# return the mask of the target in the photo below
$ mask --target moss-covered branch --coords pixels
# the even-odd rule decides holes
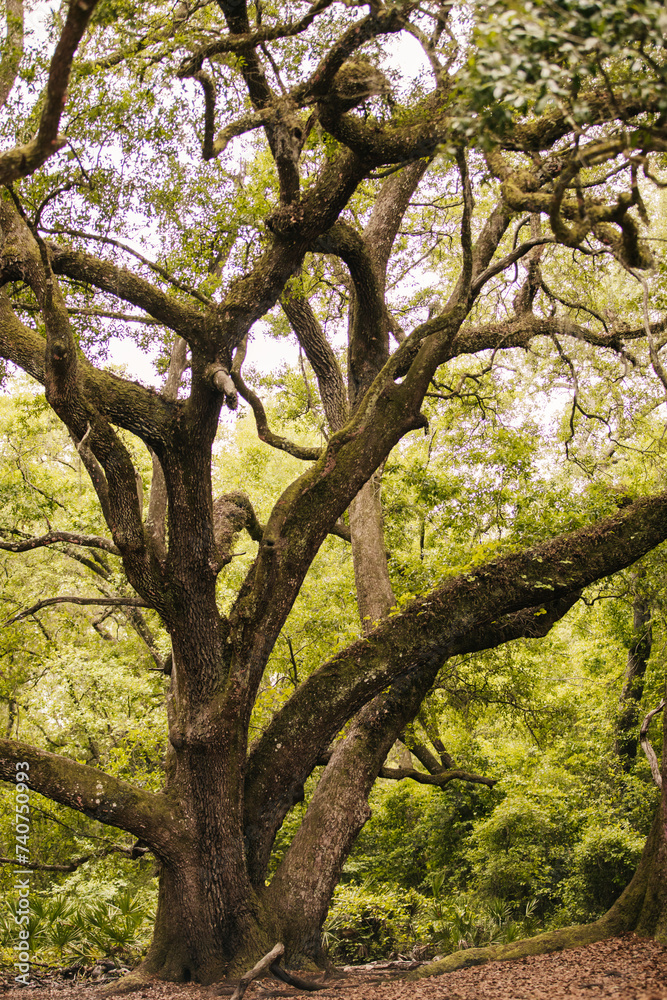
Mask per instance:
[[[17,764],[28,764],[23,770],[29,774],[29,787],[48,798],[85,814],[98,821],[124,830],[146,841],[150,846],[159,850],[178,829],[179,822],[169,802],[163,795],[148,792],[120,779],[111,776],[94,768],[15,740],[2,738],[0,742],[0,779],[11,783],[16,780]]]
[[[517,635],[517,626],[526,629],[522,634],[541,635],[539,618],[550,616],[546,606],[538,607],[539,598],[547,592],[552,599],[551,608],[558,609],[561,601],[568,607],[577,592],[594,581],[625,568],[667,538],[667,494],[662,494],[636,502],[609,518],[526,551],[481,566],[459,576],[382,622],[376,629],[320,667],[298,689],[277,715],[251,753],[246,782],[247,827],[256,830],[259,814],[279,815],[315,765],[318,757],[349,718],[376,693],[399,676],[420,670],[427,663],[441,663],[455,653],[492,647]]]

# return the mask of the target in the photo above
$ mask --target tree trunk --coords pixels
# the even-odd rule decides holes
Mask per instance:
[[[639,706],[643,695],[645,674],[652,647],[651,609],[644,595],[636,593],[633,602],[633,632],[631,644],[628,650],[627,664],[616,724],[615,750],[621,761],[625,770],[629,770],[636,757],[638,745],[639,722]]]
[[[394,596],[388,573],[383,524],[383,516],[380,492],[381,486],[382,470],[377,471],[351,503],[349,511],[352,549],[358,608],[363,630],[367,634],[375,623],[386,615],[395,602]]]
[[[257,955],[268,951],[276,931],[269,927],[270,921],[260,919],[261,908],[253,893],[248,893],[240,907],[232,910],[219,891],[225,866],[217,853],[207,852],[203,843],[201,848],[160,865],[158,904],[152,941],[146,957],[137,971],[128,978],[128,988],[135,979],[141,981],[154,976],[170,982],[194,982],[209,985],[231,975],[241,975],[254,961]],[[224,875],[225,895],[229,892],[230,876]]]

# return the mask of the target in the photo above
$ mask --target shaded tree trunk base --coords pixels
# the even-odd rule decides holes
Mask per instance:
[[[143,970],[143,966],[140,966],[128,974],[121,979],[114,982],[108,983],[99,989],[98,994],[101,997],[107,997],[125,995],[144,989],[156,981],[156,977]]]
[[[657,812],[635,875],[620,897],[603,917],[593,923],[567,927],[503,945],[466,949],[453,953],[443,959],[408,974],[405,978],[414,981],[424,977],[443,974],[493,961],[509,961],[587,945],[628,932],[634,932],[641,936],[652,938],[667,945],[667,828],[664,822],[663,806]]]

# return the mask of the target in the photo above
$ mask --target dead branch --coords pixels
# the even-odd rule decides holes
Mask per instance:
[[[257,978],[264,972],[284,954],[284,945],[278,942],[270,952],[266,955],[250,970],[243,975],[236,989],[230,1000],[241,1000],[247,988],[252,981]]]
[[[663,698],[659,705],[647,714],[642,724],[640,731],[640,742],[649,762],[653,779],[658,788],[662,788],[662,778],[659,761],[648,738],[648,730],[651,720],[665,708],[666,700]]]

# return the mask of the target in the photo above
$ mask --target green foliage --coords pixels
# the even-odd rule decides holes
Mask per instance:
[[[609,826],[597,821],[588,826],[581,840],[574,847],[570,876],[564,881],[562,897],[568,920],[583,922],[597,918],[607,911],[632,878],[642,853],[644,838],[626,825]]]
[[[591,111],[587,102],[592,84],[601,82],[619,104],[634,101],[650,106],[659,114],[667,108],[664,90],[666,76],[665,43],[667,20],[663,4],[654,0],[561,0],[557,3],[537,1],[510,3],[505,0],[489,0],[476,6],[474,31],[475,51],[470,55],[469,72],[461,77],[461,92],[483,116],[484,123],[502,132],[520,115],[532,110],[539,113],[550,105],[557,107],[568,105],[575,120],[584,121]],[[473,119],[462,118],[469,130],[473,128]]]
[[[134,894],[127,887],[107,901],[82,900],[70,893],[31,896],[31,903],[28,944],[32,959],[43,964],[60,966],[77,962],[92,964],[101,957],[112,957],[117,965],[134,964],[147,946],[154,915],[153,900],[147,899],[145,893]],[[17,934],[15,906],[11,904],[0,918],[0,956],[10,965]]]
[[[443,893],[444,876],[440,874],[431,878],[432,898],[424,910],[428,923],[428,935],[439,951],[450,952],[473,947],[481,947],[509,942],[533,934],[536,926],[533,916],[536,906],[536,900],[529,901],[518,917],[516,907],[502,899],[491,899],[484,901],[466,894],[448,896]]]
[[[336,889],[331,907],[324,929],[324,940],[332,960],[350,963],[368,961],[386,956],[393,952],[404,952],[419,942],[425,928],[420,918],[426,902],[423,896],[413,890],[382,889],[371,879],[360,886],[340,886]]]

